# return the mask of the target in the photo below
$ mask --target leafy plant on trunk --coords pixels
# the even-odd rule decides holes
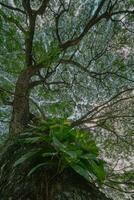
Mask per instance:
[[[96,180],[101,184],[105,178],[104,161],[98,158],[98,149],[95,143],[91,138],[90,134],[73,128],[69,125],[67,120],[53,120],[55,119],[42,123],[37,126],[32,128],[31,130],[33,133],[30,138],[29,133],[25,133],[25,138],[20,141],[29,144],[35,144],[35,147],[32,148],[30,152],[27,153],[22,156],[15,162],[14,167],[15,167],[27,161],[31,160],[36,160],[36,158],[41,161],[36,165],[29,171],[28,175],[30,175],[40,168],[48,168],[52,169],[54,168],[57,174],[61,173],[64,169],[68,168],[72,168],[76,172],[82,176],[88,181],[91,182]],[[40,144],[38,148],[36,147]]]

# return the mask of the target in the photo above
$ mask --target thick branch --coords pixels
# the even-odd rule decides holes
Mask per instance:
[[[111,13],[111,17],[112,16],[120,14],[134,14],[134,10],[120,10],[122,11],[118,11]]]
[[[43,15],[45,11],[50,0],[43,0],[41,5],[37,11],[36,10],[36,14],[41,15]]]
[[[35,29],[35,24],[37,15],[36,15],[35,11],[32,10],[30,5],[30,1],[28,0],[23,0],[22,3],[22,4],[24,8],[27,13],[28,18],[29,22],[28,30],[26,34],[25,41],[25,45],[26,51],[25,49],[26,53],[25,51],[26,59],[26,64],[28,67],[32,66],[33,58],[32,60],[32,55],[33,41]]]
[[[104,12],[100,15],[99,15],[106,1],[107,0],[102,0],[100,3],[100,4],[96,10],[96,11],[93,17],[90,19],[89,20],[85,26],[85,27],[82,32],[79,36],[71,40],[69,40],[64,43],[63,43],[60,45],[63,50],[64,48],[64,50],[72,46],[73,46],[77,45],[94,25],[103,19],[107,19],[107,20],[111,18],[113,16],[120,14],[134,14],[134,10],[121,10],[114,12],[112,12],[112,11],[114,7],[117,2],[109,8],[109,10],[105,9],[107,10]]]
[[[103,15],[98,16],[106,0],[102,0],[99,5],[95,12],[94,16],[90,19],[89,20],[84,29],[83,30],[83,31],[78,37],[71,40],[69,40],[61,45],[61,48],[64,49],[65,49],[71,46],[77,45],[88,32],[94,25],[102,19],[106,17],[106,13],[101,14]]]
[[[74,46],[78,44],[79,44],[79,43],[88,32],[92,27],[102,19],[106,17],[105,13],[104,15],[103,13],[101,16],[94,18],[94,17],[90,20],[89,21],[86,25],[82,33],[77,37],[71,40],[69,40],[66,42],[60,45],[61,49],[65,50],[66,49],[70,47],[70,46]]]
[[[30,4],[30,0],[22,0],[22,4],[24,8],[28,15],[31,14],[32,14],[32,10]]]

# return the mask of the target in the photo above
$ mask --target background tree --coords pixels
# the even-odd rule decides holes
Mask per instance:
[[[73,0],[65,0],[53,1],[55,0],[33,1],[26,0],[18,1],[8,1],[0,1],[1,8],[0,13],[0,39],[1,45],[0,49],[1,81],[0,91],[1,99],[1,125],[3,130],[3,123],[10,121],[10,127],[9,131],[11,135],[16,135],[22,132],[28,125],[31,119],[31,113],[46,120],[52,117],[67,118],[71,120],[73,127],[77,126],[89,130],[96,139],[102,151],[102,155],[109,163],[109,172],[106,184],[108,186],[131,194],[132,190],[131,186],[132,181],[131,173],[132,165],[130,160],[130,156],[132,152],[133,115],[133,91],[134,87],[133,66],[133,55],[134,51],[133,46],[134,44],[133,31],[134,7],[133,0],[126,1],[114,0],[87,1]],[[118,163],[123,162],[124,159],[126,164],[122,164],[126,171],[126,173]],[[121,176],[116,174],[119,169]]]

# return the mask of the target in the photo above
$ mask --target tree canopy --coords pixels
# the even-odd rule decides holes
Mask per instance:
[[[133,199],[132,192],[132,147],[133,149],[132,139],[134,127],[134,40],[134,0],[41,0],[1,0],[0,3],[0,100],[0,128],[2,136],[9,132],[13,135],[16,135],[23,131],[27,126],[35,120],[41,119],[46,121],[51,118],[56,118],[67,119],[70,123],[72,127],[76,127],[88,131],[95,140],[100,150],[101,157],[106,161],[107,175],[103,190],[116,199]]]

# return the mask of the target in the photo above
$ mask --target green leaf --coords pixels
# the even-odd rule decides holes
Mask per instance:
[[[52,144],[59,150],[64,150],[66,146],[59,141],[56,137],[53,137],[52,140],[53,140]]]
[[[41,163],[37,165],[31,169],[27,176],[30,176],[32,174],[39,168],[46,165],[45,161],[44,163]]]
[[[31,158],[40,152],[40,149],[36,150],[34,150],[25,154],[18,159],[14,164],[13,167],[15,167],[19,165],[20,164],[21,164],[27,160]]]
[[[91,182],[92,178],[91,175],[87,169],[85,169],[79,165],[71,165],[72,169],[74,169],[74,171],[75,171],[80,175],[84,177],[87,181]]]
[[[36,143],[40,141],[41,141],[41,137],[28,137],[30,138],[26,138],[24,141],[27,143]]]
[[[51,132],[51,134],[55,136],[60,142],[62,142],[66,141],[67,142],[68,141],[69,142],[72,137],[71,133],[70,132],[70,127],[67,125],[65,125],[61,124],[63,125],[55,124],[57,125],[50,126]]]
[[[33,144],[36,143],[44,143],[44,146],[42,145],[40,150],[30,152],[24,155],[19,159],[15,162],[15,166],[22,163],[27,160],[37,157],[39,151],[41,151],[39,155],[42,160],[42,163],[38,165],[31,169],[30,174],[34,172],[37,169],[43,165],[47,163],[47,167],[62,169],[62,170],[67,167],[71,167],[73,169],[79,174],[84,177],[88,181],[92,181],[90,180],[96,179],[100,182],[104,181],[105,176],[104,163],[103,161],[97,158],[98,154],[98,148],[95,143],[88,134],[82,131],[76,129],[72,129],[71,125],[65,124],[65,119],[57,119],[53,118],[48,120],[41,123],[37,126],[33,127],[33,131],[39,135],[33,137],[32,135],[25,139],[23,139],[25,142]],[[49,134],[45,135],[45,137],[41,130],[49,130]],[[44,147],[47,142],[48,148]],[[47,161],[44,163],[44,157]]]
[[[100,160],[99,159],[98,163],[92,160],[90,161],[89,162],[93,172],[96,176],[98,179],[98,180],[103,181],[105,178],[106,174],[104,169],[104,165],[103,164],[105,163]]]
[[[77,152],[78,151],[70,151],[72,150],[68,151],[65,150],[65,153],[74,159],[76,159],[78,155]]]
[[[54,156],[58,154],[57,152],[45,152],[47,153],[43,153],[42,156],[43,157],[47,157]]]
[[[97,160],[97,159],[95,154],[88,153],[86,154],[81,155],[83,156],[79,156],[83,159],[85,159],[89,161],[90,160]]]

